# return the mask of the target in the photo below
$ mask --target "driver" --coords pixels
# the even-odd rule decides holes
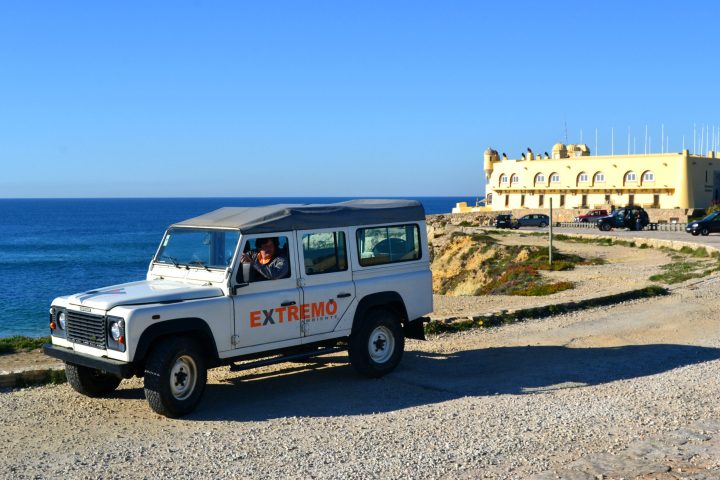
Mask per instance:
[[[279,242],[277,237],[257,238],[256,243],[258,250],[254,250],[244,253],[240,259],[241,263],[246,264],[251,264],[252,268],[252,281],[265,280],[273,280],[287,277],[289,273],[289,265],[286,258],[278,254]]]

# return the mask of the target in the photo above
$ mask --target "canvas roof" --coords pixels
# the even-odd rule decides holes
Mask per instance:
[[[364,200],[354,200],[331,204],[282,204],[258,207],[225,207],[175,224],[172,226],[190,227],[236,228],[245,233],[269,233],[283,231],[313,229],[417,221],[425,221],[425,212],[421,203],[413,200],[393,200],[368,199]]]

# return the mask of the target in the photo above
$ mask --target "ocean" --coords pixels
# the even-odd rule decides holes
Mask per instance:
[[[53,298],[109,285],[144,279],[149,261],[154,254],[166,227],[175,222],[225,206],[256,206],[280,203],[329,203],[344,200],[348,198],[268,198],[163,198],[141,199],[0,199],[0,338],[15,335],[39,336],[48,335],[48,308]],[[448,213],[457,201],[475,202],[475,198],[457,197],[416,197],[424,206],[427,214]]]

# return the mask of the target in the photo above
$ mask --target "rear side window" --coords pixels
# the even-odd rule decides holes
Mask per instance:
[[[416,260],[420,258],[420,244],[419,227],[416,223],[407,225],[363,228],[357,230],[357,241],[359,262],[361,266],[371,266],[406,261]]]
[[[344,232],[321,232],[319,233],[312,233],[303,235],[302,242],[305,273],[308,275],[337,272],[347,270],[347,257],[345,237]]]

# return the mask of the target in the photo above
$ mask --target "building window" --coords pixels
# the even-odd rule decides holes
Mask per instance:
[[[630,171],[625,174],[625,182],[629,183],[630,182],[636,182],[637,180],[636,172]]]
[[[604,173],[600,172],[597,172],[594,177],[594,182],[597,183],[603,183],[605,182],[605,178]]]
[[[544,184],[545,180],[544,174],[540,173],[537,173],[535,177],[535,185],[542,184]]]
[[[660,195],[656,195],[658,194],[654,195],[653,196],[653,202],[652,207],[655,208],[659,208],[660,206]]]
[[[605,202],[606,204],[610,204],[611,202],[611,195],[607,194],[605,196]]]
[[[550,178],[550,182],[553,183],[558,183],[560,182],[560,178],[559,174],[555,173],[553,173]]]
[[[507,175],[503,174],[500,178],[500,182],[501,184],[505,184],[508,183],[508,179]]]
[[[581,207],[584,208],[589,208],[588,205],[588,196],[585,194],[583,194],[581,198],[581,203],[582,203]]]
[[[513,174],[511,177],[510,182],[511,185],[517,184],[519,182],[519,178],[517,174]]]
[[[562,194],[560,196],[560,207],[564,207],[565,205],[565,196],[566,195]]]
[[[544,205],[544,195],[542,194],[539,195],[538,205],[539,207],[543,207]]]
[[[505,195],[505,207],[508,207],[509,205],[509,195]]]
[[[652,171],[646,171],[643,175],[643,179],[642,177],[643,182],[653,182],[655,181],[654,174]]]
[[[522,208],[523,207],[525,206],[525,195],[523,195],[525,194],[521,195],[521,200],[520,204]]]
[[[583,172],[581,172],[578,177],[578,182],[581,183],[586,183],[589,181],[589,177],[587,173]]]
[[[629,194],[628,197],[628,203],[631,207],[632,206],[634,205],[634,201],[635,195],[633,194]]]

